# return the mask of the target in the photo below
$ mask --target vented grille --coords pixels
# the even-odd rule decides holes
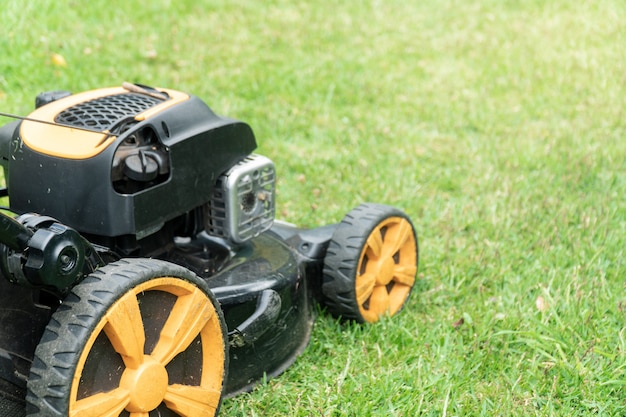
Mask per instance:
[[[260,155],[252,154],[236,165],[218,179],[213,197],[207,205],[205,229],[211,235],[227,238],[237,243],[243,242],[258,235],[272,226],[275,214],[275,170],[273,162],[267,158]]]
[[[131,93],[106,96],[84,102],[68,108],[64,110],[56,116],[55,122],[60,124],[82,128],[97,131],[110,130],[119,122],[129,117],[133,117],[142,112],[162,102],[163,101],[146,95]]]

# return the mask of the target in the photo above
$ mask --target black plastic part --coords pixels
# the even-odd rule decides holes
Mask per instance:
[[[0,127],[0,165],[4,168],[5,180],[8,184],[7,176],[8,178],[8,163],[10,155],[11,142],[17,135],[18,129],[20,124],[20,120],[16,120]]]
[[[124,130],[125,126],[131,125],[137,122],[133,116],[147,110],[161,102],[161,100],[142,94],[130,93],[110,95],[81,102],[66,108],[60,112],[54,117],[54,121],[60,125],[76,127],[80,129],[85,129],[98,132],[107,131],[114,135],[118,135]]]
[[[330,240],[338,225],[333,224],[312,229],[301,229],[287,223],[275,222],[271,230],[297,251],[302,256],[313,259],[320,259],[324,257]]]
[[[21,251],[25,249],[29,240],[33,237],[33,232],[16,220],[3,213],[0,213],[0,243],[15,251]]]
[[[266,232],[240,246],[230,245],[225,241],[202,234],[192,242],[186,243],[176,255],[170,255],[170,259],[176,258],[176,262],[193,266],[194,271],[206,271],[204,276],[221,305],[231,337],[230,358],[229,376],[225,389],[227,397],[251,389],[258,381],[267,376],[271,377],[282,373],[296,358],[308,343],[314,319],[312,288],[318,285],[314,282],[321,274],[322,260],[302,257],[274,233]],[[213,260],[211,253],[219,256]],[[203,260],[202,254],[209,255]],[[219,270],[212,274],[215,267]]]
[[[50,91],[41,93],[36,96],[35,107],[38,108],[42,106],[50,103],[57,100],[71,95],[71,92],[63,90],[59,90],[55,91]]]
[[[270,288],[261,292],[258,297],[257,302],[256,309],[251,316],[229,333],[229,342],[231,346],[242,347],[247,344],[252,344],[262,336],[274,323],[278,317],[281,309],[281,299],[279,294]]]
[[[140,150],[137,154],[128,156],[124,161],[125,165],[124,170],[125,175],[131,179],[137,181],[146,182],[154,180],[158,176],[159,170],[159,166],[156,160],[151,156]]]
[[[78,232],[57,222],[53,218],[29,214],[21,216],[16,220],[0,213],[0,271],[10,282],[29,287],[44,288],[58,295],[64,294],[82,278],[104,264],[97,252]]]
[[[12,146],[8,161],[8,185],[11,208],[18,212],[33,212],[51,216],[81,232],[101,236],[135,235],[139,239],[159,230],[164,223],[200,206],[210,200],[218,176],[254,150],[256,143],[252,130],[247,124],[215,115],[199,98],[192,97],[132,126],[98,155],[85,159],[67,159],[40,153],[29,148],[19,140],[18,130],[14,132],[12,140],[19,146]],[[135,193],[123,194],[116,192],[110,179],[115,151],[128,137],[145,128],[151,129],[158,137],[159,143],[168,150],[172,169],[168,179]],[[167,134],[162,127],[167,125]]]
[[[28,244],[29,248],[25,267],[26,276],[30,284],[36,287],[50,288],[65,292],[83,276],[83,269],[88,248],[84,240],[76,231],[58,223],[54,223],[50,228],[37,230]]]

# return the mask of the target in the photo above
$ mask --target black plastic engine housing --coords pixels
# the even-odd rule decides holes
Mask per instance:
[[[13,131],[10,138],[2,137],[3,162],[10,198],[11,209],[17,212],[35,212],[53,217],[83,233],[109,237],[133,235],[139,239],[158,231],[164,223],[208,202],[219,175],[252,152],[257,147],[253,132],[246,123],[216,115],[203,101],[194,96],[161,89],[163,97],[141,107],[124,106],[113,109],[102,108],[101,101],[112,97],[117,101],[132,93],[122,88],[109,88],[62,98],[37,109]],[[40,138],[39,128],[49,136]],[[81,149],[86,142],[93,143],[85,149]],[[31,119],[47,121],[48,125]]]

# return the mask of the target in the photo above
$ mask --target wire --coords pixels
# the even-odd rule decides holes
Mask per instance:
[[[17,119],[24,121],[28,121],[50,125],[55,126],[64,127],[70,129],[85,131],[93,133],[100,133],[105,135],[105,140],[112,136],[116,136],[111,133],[105,130],[100,132],[85,128],[68,125],[62,124],[57,123],[44,120],[30,118],[30,117],[21,116],[8,113],[0,112],[0,116]]]

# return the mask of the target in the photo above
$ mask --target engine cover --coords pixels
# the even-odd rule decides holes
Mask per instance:
[[[34,212],[52,217],[82,233],[107,237],[132,235],[139,240],[160,230],[165,223],[207,204],[214,194],[213,189],[219,176],[255,149],[256,143],[252,129],[245,123],[217,115],[197,97],[172,90],[152,90],[136,93],[137,86],[106,88],[64,97],[41,106],[9,132],[11,137],[0,137],[0,163],[5,169],[12,210],[19,213]]]

